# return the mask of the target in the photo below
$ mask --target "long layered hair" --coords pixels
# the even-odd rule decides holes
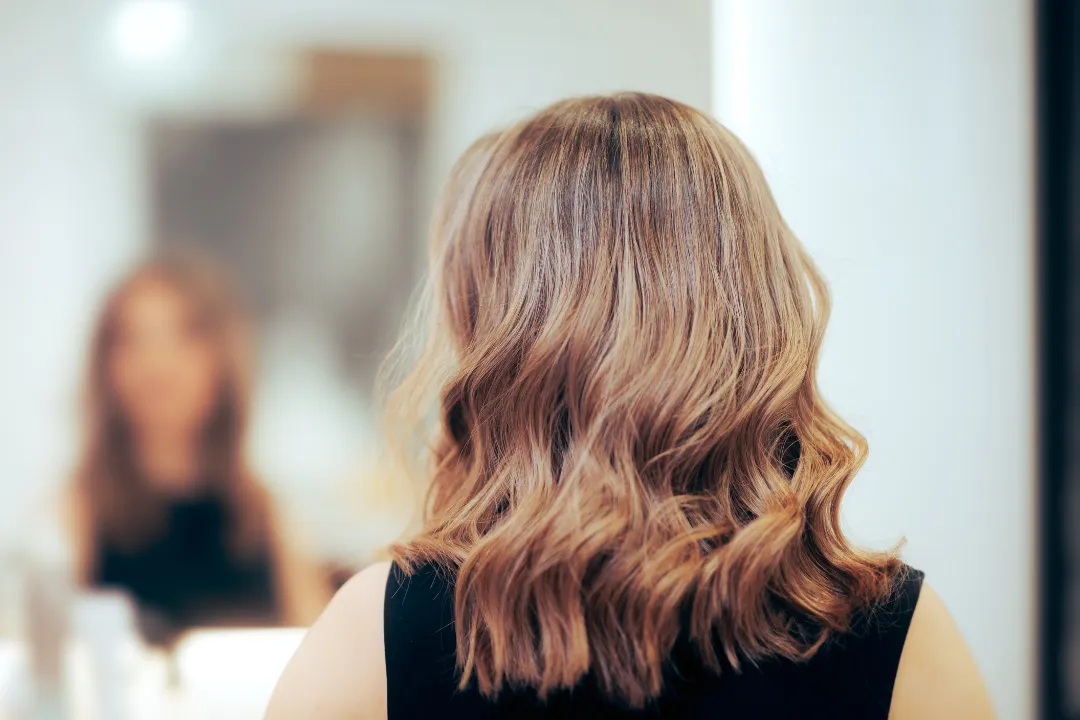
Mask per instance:
[[[208,333],[221,359],[217,400],[202,433],[202,467],[211,491],[225,503],[230,521],[229,549],[241,556],[268,550],[269,533],[268,498],[247,464],[244,445],[249,417],[251,374],[247,323],[235,296],[219,272],[201,256],[176,251],[158,254],[131,272],[107,297],[92,335],[84,393],[84,444],[75,480],[77,498],[83,505],[91,542],[94,547],[106,542],[134,552],[160,531],[168,501],[140,477],[132,455],[134,437],[120,408],[109,377],[109,358],[114,347],[120,310],[135,289],[146,280],[163,281],[181,294]],[[95,553],[93,547],[86,557],[92,566]],[[83,573],[92,575],[90,566]]]
[[[641,93],[562,101],[471,147],[453,171],[436,214],[431,246],[431,280],[418,324],[423,341],[402,346],[415,363],[387,398],[396,426],[417,431],[429,453],[429,500],[421,533],[391,549],[406,572],[423,562],[440,566],[454,580],[457,653],[463,687],[473,682],[488,696],[507,686],[533,688],[541,695],[573,686],[591,671],[603,692],[635,707],[660,694],[671,651],[683,632],[716,672],[773,657],[806,659],[889,591],[900,565],[892,553],[874,554],[855,549],[840,530],[840,499],[865,458],[866,441],[825,405],[814,372],[830,307],[827,286],[778,210],[760,170],[740,140],[702,113],[672,100]]]

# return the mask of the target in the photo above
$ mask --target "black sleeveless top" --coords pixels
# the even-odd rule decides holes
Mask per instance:
[[[225,503],[213,496],[172,502],[168,509],[165,521],[157,534],[142,547],[129,551],[103,541],[98,560],[95,585],[120,589],[132,596],[137,605],[140,628],[145,639],[153,645],[167,645],[186,629],[199,626],[276,624],[277,612],[270,557],[266,554],[240,559],[230,552],[227,540],[231,520]]]
[[[687,667],[683,661],[687,648],[676,647],[675,654],[680,658],[678,672],[669,672],[661,698],[643,710],[624,709],[602,698],[593,679],[588,677],[572,692],[563,692],[540,702],[532,691],[505,691],[494,701],[485,698],[473,687],[457,691],[453,605],[453,588],[431,567],[421,567],[409,578],[395,566],[390,573],[385,591],[384,634],[389,720],[425,718],[485,720],[505,717],[520,720],[543,718],[602,720],[608,718],[718,719],[819,717],[868,719],[887,718],[900,656],[922,584],[923,573],[905,567],[890,598],[879,606],[859,614],[850,633],[833,638],[805,664],[777,659],[716,675],[702,668]]]

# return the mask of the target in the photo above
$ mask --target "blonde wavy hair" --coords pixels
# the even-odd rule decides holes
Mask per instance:
[[[541,696],[573,686],[591,672],[606,695],[638,707],[660,694],[672,649],[681,635],[690,639],[706,665],[716,671],[772,657],[807,659],[832,635],[849,629],[855,613],[887,596],[902,566],[892,553],[872,554],[855,549],[840,530],[840,499],[866,456],[866,441],[825,404],[815,384],[815,368],[830,307],[826,284],[779,212],[760,170],[742,142],[704,114],[670,99],[637,93],[565,100],[475,144],[455,166],[436,213],[431,245],[431,279],[419,319],[412,367],[386,399],[397,426],[417,432],[430,460],[428,505],[420,534],[391,548],[406,573],[423,563],[438,566],[454,581],[457,652],[462,688],[473,682],[487,696],[509,687],[531,687]]]

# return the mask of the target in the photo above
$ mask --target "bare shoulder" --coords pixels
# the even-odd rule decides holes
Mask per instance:
[[[960,631],[941,598],[929,585],[923,584],[903,649],[895,682],[890,712],[891,720],[934,720],[938,719],[977,720],[991,719],[995,716],[991,702],[972,655]]]
[[[369,567],[351,579],[336,595],[310,629],[279,680],[268,707],[266,720],[297,720],[315,717],[336,720],[356,718],[377,719],[386,717],[386,688],[383,637],[383,600],[390,563],[381,563]]]

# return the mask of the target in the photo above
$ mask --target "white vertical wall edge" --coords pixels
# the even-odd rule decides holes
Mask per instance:
[[[870,3],[853,0],[716,0],[714,7],[714,112],[745,141],[761,162],[783,212],[832,281],[834,312],[822,363],[822,386],[830,401],[870,439],[871,458],[849,492],[844,514],[851,533],[861,543],[884,545],[906,536],[905,561],[922,569],[949,606],[974,651],[1003,719],[1034,716],[1035,478],[1033,107],[1032,13],[1024,0],[892,0]]]

